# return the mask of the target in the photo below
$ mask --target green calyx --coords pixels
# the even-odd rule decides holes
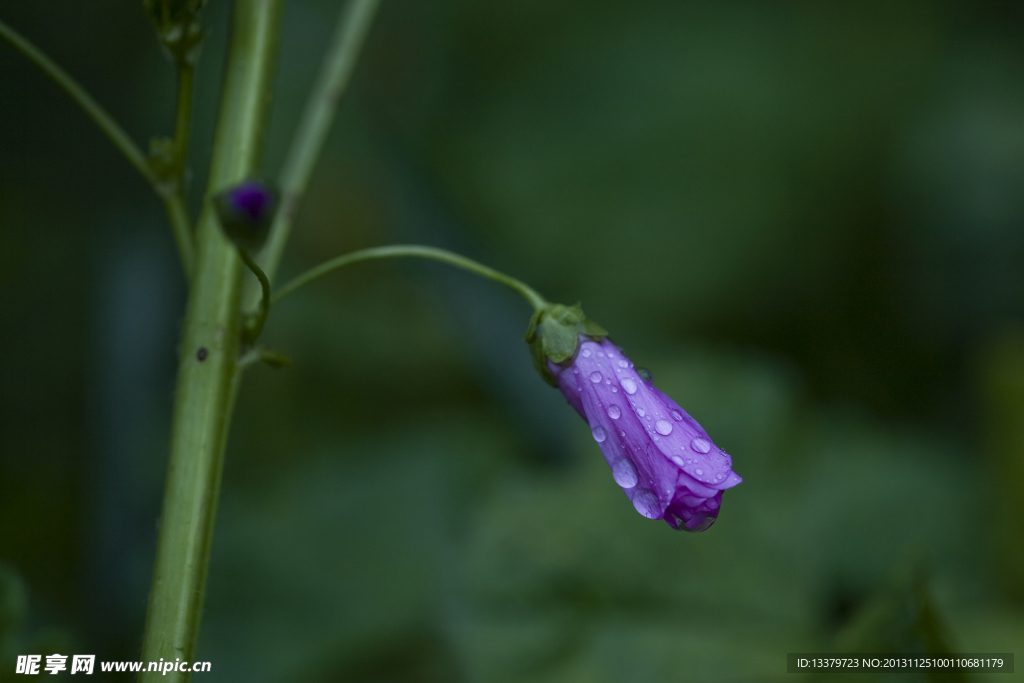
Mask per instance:
[[[278,194],[267,186],[255,180],[249,180],[220,192],[211,199],[224,233],[237,247],[254,253],[258,252],[265,243],[278,203]]]
[[[199,16],[206,0],[144,0],[143,4],[163,46],[175,61],[180,64],[195,65],[203,35],[199,21]]]
[[[586,318],[581,307],[581,302],[574,305],[550,304],[537,310],[532,317],[524,340],[529,344],[536,369],[548,384],[557,387],[557,382],[549,370],[547,362],[549,360],[557,364],[572,358],[576,352],[581,334],[598,340],[608,336],[608,332],[598,324]]]

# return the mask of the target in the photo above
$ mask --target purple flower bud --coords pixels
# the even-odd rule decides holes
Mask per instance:
[[[223,229],[230,239],[240,246],[248,249],[255,250],[261,247],[266,238],[268,228],[273,217],[277,202],[276,192],[256,180],[248,180],[215,196],[214,203]]]
[[[678,405],[641,376],[627,357],[605,337],[594,337],[580,334],[575,357],[560,364],[547,360],[548,368],[568,401],[588,423],[617,483],[630,499],[638,512],[648,518],[663,519],[674,528],[697,533],[710,527],[718,515],[723,491],[743,481],[731,468],[731,458],[713,443],[702,427]]]

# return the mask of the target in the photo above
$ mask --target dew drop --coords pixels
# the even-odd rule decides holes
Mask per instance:
[[[708,508],[713,510],[719,508],[719,502],[714,498],[709,498],[706,503]]]
[[[669,435],[672,431],[673,427],[672,427],[671,423],[666,420],[658,420],[655,425],[655,429],[662,435]]]
[[[637,373],[644,381],[649,383],[653,381],[653,374],[648,368],[644,367],[639,367],[635,369]]]
[[[699,437],[692,440],[691,447],[696,451],[700,453],[706,453],[710,451],[711,445],[709,441],[701,437]]]
[[[617,393],[617,388],[613,386],[611,389],[611,390],[613,393]]]
[[[677,465],[682,466],[685,464],[683,460],[684,459],[677,455],[672,455],[671,458]]]
[[[632,488],[638,483],[638,477],[636,469],[632,462],[626,458],[622,458],[615,463],[612,469],[615,482],[623,488]]]
[[[602,376],[600,372],[594,371],[590,376],[590,380],[594,383],[598,383],[602,381]]]
[[[637,407],[636,410],[638,416],[643,417],[645,414],[645,409],[641,407]]]
[[[637,386],[635,382],[632,378],[625,378],[620,382],[623,388],[626,393],[631,395],[637,392]]]
[[[621,368],[628,368],[629,366],[628,362],[625,360],[619,360],[617,365]]]
[[[591,351],[589,348],[585,348],[581,351],[581,355],[585,358],[592,356],[591,355]]]
[[[681,421],[682,419],[682,414],[678,411],[673,410],[671,413],[672,418],[677,421]]]
[[[651,490],[641,490],[636,492],[632,501],[637,511],[642,515],[653,520],[659,516],[660,506],[657,496]]]
[[[593,429],[592,432],[593,438],[599,443],[606,441],[607,436],[605,431],[602,427],[598,426]]]
[[[614,405],[608,407],[607,412],[611,419],[619,419],[621,415],[621,411],[619,407]]]
[[[701,469],[697,469],[695,473],[699,476],[703,475],[703,473]],[[600,429],[599,427],[598,429]]]

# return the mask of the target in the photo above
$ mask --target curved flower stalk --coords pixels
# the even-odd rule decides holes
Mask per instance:
[[[516,290],[535,307],[525,338],[530,347],[535,366],[547,383],[559,388],[567,400],[589,424],[615,480],[642,516],[664,520],[674,529],[700,533],[711,526],[719,514],[723,491],[743,481],[732,469],[731,457],[713,443],[705,430],[687,412],[653,385],[649,371],[638,369],[608,338],[608,331],[586,317],[579,304],[571,306],[550,303],[525,283],[446,250],[418,245],[396,245],[355,251],[328,261],[295,278],[269,299],[274,305],[294,291],[331,272],[354,263],[385,258],[410,257],[437,260],[493,280]]]
[[[269,279],[250,254],[260,249],[266,240],[269,228],[277,206],[277,194],[270,188],[257,180],[250,179],[223,191],[214,197],[212,202],[225,236],[237,247],[240,258],[260,283],[262,295],[259,310],[244,315],[241,340],[244,346],[252,346],[261,334],[269,311],[271,293]],[[272,364],[279,367],[274,360]]]
[[[681,407],[654,386],[649,373],[638,369],[608,338],[606,332],[584,316],[579,306],[553,305],[535,315],[526,337],[544,378],[557,385],[569,403],[587,421],[616,481],[641,515],[653,519],[663,519],[675,529],[698,533],[710,527],[719,514],[723,491],[743,481],[731,468],[731,457],[714,444],[704,429]]]

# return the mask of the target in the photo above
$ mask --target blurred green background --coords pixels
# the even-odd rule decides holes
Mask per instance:
[[[350,249],[411,240],[453,248],[522,278],[557,302],[582,300],[587,312],[730,452],[745,483],[726,493],[720,520],[704,535],[685,536],[639,516],[615,485],[585,424],[534,372],[522,337],[530,311],[514,294],[432,263],[367,263],[318,282],[273,311],[266,342],[295,358],[291,368],[247,372],[233,424],[198,654],[218,681],[617,682],[788,680],[785,654],[799,651],[1012,652],[1024,639],[1024,6],[1014,0],[778,2],[513,2],[385,0],[296,227],[282,278]],[[0,56],[0,680],[11,680],[15,653],[94,653],[103,661],[138,657],[159,515],[184,287],[161,205],[105,138],[35,67],[4,43]],[[0,0],[0,16],[67,67],[140,143],[172,131],[175,80],[138,2]],[[275,177],[341,4],[326,0],[289,0],[264,175]],[[190,161],[192,210],[200,203],[216,110],[229,2],[209,0]],[[918,674],[852,680],[926,680]]]

